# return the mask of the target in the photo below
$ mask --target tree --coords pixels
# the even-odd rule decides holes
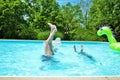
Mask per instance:
[[[79,5],[72,5],[71,3],[67,3],[67,4],[61,7],[61,16],[62,14],[61,19],[62,17],[61,25],[60,26],[62,27],[61,31],[64,35],[64,39],[67,40],[73,39],[74,33],[74,29],[80,26],[80,24],[83,18],[82,12]]]
[[[23,16],[25,12],[25,10],[26,4],[24,3],[19,0],[13,0],[15,1],[7,0],[0,0],[0,38],[19,38],[19,34],[21,30],[22,27],[26,25],[26,21],[24,20],[24,16]]]
[[[26,15],[28,16],[28,25],[29,23],[27,30],[29,29],[33,29],[34,37],[35,35],[37,39],[45,39],[47,38],[49,34],[48,35],[48,30],[51,28],[49,28],[47,23],[50,22],[54,24],[56,24],[57,20],[56,19],[59,13],[59,6],[57,2],[55,1],[57,0],[35,0],[37,1],[31,0],[25,0],[26,3],[28,3],[28,11]],[[41,36],[43,33],[44,33],[46,32],[47,34],[43,36],[45,37]],[[24,33],[24,29],[23,31],[22,35]],[[27,34],[25,37],[28,36]],[[61,34],[60,31],[59,33]],[[59,29],[59,26],[58,27]]]
[[[120,7],[120,0],[107,0],[109,1],[103,0],[99,0],[95,1],[97,0],[92,0],[92,2],[93,2],[91,7],[90,10],[89,17],[89,21],[88,25],[91,26],[95,26],[96,29],[98,29],[100,25],[108,24],[113,30],[113,32],[115,32],[116,37],[119,42],[120,40],[120,34],[119,36],[120,32],[119,29],[120,31],[120,23],[119,25],[120,21],[119,19],[120,17],[120,9],[119,11]]]
[[[83,23],[82,21],[83,26],[86,26],[87,25],[88,15],[90,8],[92,4],[91,0],[86,0],[88,1],[84,0],[80,0],[79,5],[81,8],[83,15]]]

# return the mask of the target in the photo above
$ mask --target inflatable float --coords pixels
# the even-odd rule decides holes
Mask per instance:
[[[60,46],[61,44],[61,38],[57,37],[56,39],[52,41],[52,44],[55,45]]]
[[[110,48],[112,49],[120,52],[120,42],[117,42],[112,33],[111,29],[109,27],[105,26],[104,26],[98,30],[97,33],[98,36],[106,35],[110,44]]]

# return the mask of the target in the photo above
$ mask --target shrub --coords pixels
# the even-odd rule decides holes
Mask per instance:
[[[45,31],[43,32],[39,32],[37,36],[37,39],[42,40],[46,40],[48,37],[50,33],[50,31]]]
[[[37,38],[37,39],[41,40],[45,40],[49,37],[50,31],[46,31],[38,33]],[[63,34],[61,32],[57,32],[56,31],[55,36],[54,38],[59,37],[62,39],[63,39]]]
[[[23,39],[36,39],[37,32],[33,29],[30,27],[29,28],[23,29],[19,34],[19,36]]]

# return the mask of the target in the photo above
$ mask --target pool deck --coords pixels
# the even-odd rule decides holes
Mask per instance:
[[[0,77],[0,80],[120,80],[120,76],[116,76],[118,77]]]

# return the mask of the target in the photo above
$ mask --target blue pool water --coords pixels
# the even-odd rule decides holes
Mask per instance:
[[[59,46],[54,46],[57,48],[57,52],[55,54],[51,59],[44,61],[42,56],[44,53],[44,43],[43,41],[39,41],[21,40],[0,40],[0,76],[116,76],[120,75],[120,53],[114,51],[109,48],[109,43],[105,42],[66,42],[62,41],[62,44]],[[73,49],[73,45],[76,45],[78,52],[80,49],[80,44],[83,44],[84,46],[84,52],[90,55],[95,59],[93,60],[88,57],[81,54],[79,54],[75,53]]]

